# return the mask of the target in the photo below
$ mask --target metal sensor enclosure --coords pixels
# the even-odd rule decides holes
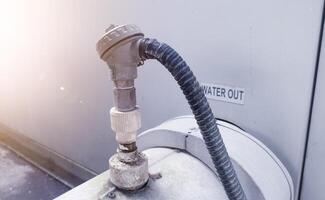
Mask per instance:
[[[140,112],[136,104],[136,91],[134,85],[134,81],[137,77],[137,67],[141,61],[139,54],[139,40],[143,38],[143,34],[137,26],[133,25],[125,25],[119,26],[111,25],[102,37],[97,44],[97,50],[101,59],[106,62],[111,70],[111,78],[114,83],[114,102],[115,106],[110,110],[111,122],[111,128],[116,134],[116,139],[119,144],[116,154],[109,159],[110,177],[110,182],[120,189],[127,190],[136,190],[144,186],[147,182],[149,178],[148,167],[148,160],[145,155],[137,151],[136,141],[137,133],[141,126],[141,119]]]
[[[106,32],[98,42],[96,48],[99,55],[101,59],[107,63],[111,70],[111,78],[115,85],[114,90],[114,99],[115,105],[119,111],[128,111],[136,109],[136,98],[134,85],[134,81],[137,77],[137,67],[141,61],[138,51],[138,42],[144,35],[138,27],[134,25],[123,25],[119,26],[111,25],[106,31]]]

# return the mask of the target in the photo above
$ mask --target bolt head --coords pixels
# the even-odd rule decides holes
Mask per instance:
[[[108,198],[113,199],[117,196],[116,195],[114,192],[110,192],[106,195],[108,195]]]

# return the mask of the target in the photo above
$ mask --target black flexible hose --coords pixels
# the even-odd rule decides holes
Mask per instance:
[[[171,47],[154,39],[149,39],[145,38],[140,41],[139,52],[140,57],[144,60],[147,59],[156,59],[167,68],[167,69],[173,76],[180,86],[191,108],[200,130],[217,172],[227,194],[229,200],[246,200],[245,194],[239,181],[228,154],[216,123],[216,120],[212,112],[208,102],[201,87],[189,67],[179,54]]]

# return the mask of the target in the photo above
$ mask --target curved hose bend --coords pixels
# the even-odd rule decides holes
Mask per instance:
[[[179,54],[172,48],[166,44],[161,43],[154,39],[149,39],[145,38],[140,41],[139,48],[139,54],[142,59],[156,59],[167,68],[167,69],[173,76],[178,83],[184,94],[191,108],[211,157],[217,172],[227,194],[229,200],[246,200],[245,194],[239,181],[228,154],[216,123],[216,120],[213,114],[203,91],[191,70],[189,67]]]

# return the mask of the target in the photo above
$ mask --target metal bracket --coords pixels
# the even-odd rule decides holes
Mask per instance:
[[[286,168],[270,149],[269,149],[259,140],[232,124],[218,120],[218,126],[230,156],[242,182],[245,190],[259,190],[265,199],[294,199],[294,192],[293,183],[290,175]],[[146,131],[138,136],[137,142],[139,150],[143,150],[151,148],[160,147],[176,148],[187,152],[200,160],[207,165],[214,172],[214,168],[195,120],[192,116],[183,116],[168,121],[155,128]],[[247,191],[247,194],[252,193]]]

